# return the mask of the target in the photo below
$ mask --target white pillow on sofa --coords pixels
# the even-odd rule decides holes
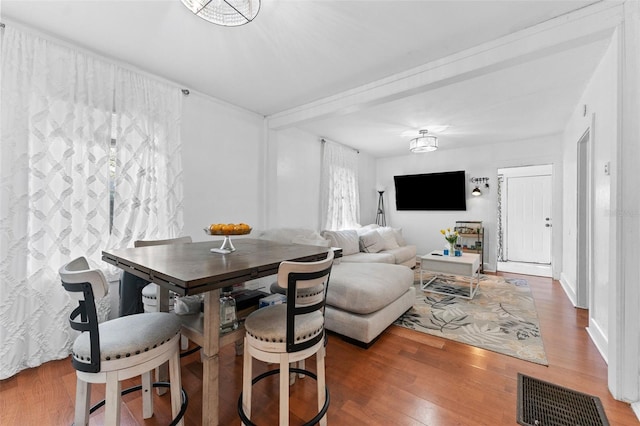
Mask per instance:
[[[402,232],[402,228],[391,228],[394,232],[396,240],[399,246],[402,247],[406,246],[407,244],[403,236]]]
[[[355,230],[330,231],[325,230],[320,233],[323,237],[329,240],[332,247],[338,247],[342,248],[344,256],[360,252],[358,235]]]
[[[381,227],[376,229],[376,230],[380,235],[384,242],[384,246],[383,250],[387,250],[396,248],[400,247],[396,239],[395,232],[392,228],[388,227]]]
[[[360,236],[374,229],[380,228],[379,227],[379,225],[375,224],[370,224],[368,225],[362,226],[356,229],[356,231],[358,234]]]
[[[382,237],[378,231],[374,229],[360,235],[360,251],[367,253],[377,253],[385,248],[385,242]]]

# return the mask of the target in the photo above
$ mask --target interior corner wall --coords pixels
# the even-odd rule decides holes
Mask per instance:
[[[377,159],[377,182],[387,188],[385,203],[387,210],[387,225],[402,228],[407,243],[417,245],[417,255],[426,254],[433,250],[442,249],[445,242],[438,230],[454,226],[457,220],[482,221],[485,229],[484,250],[484,258],[485,270],[496,271],[497,246],[497,217],[497,170],[501,168],[549,164],[553,165],[554,173],[562,173],[561,135],[542,138],[481,146],[471,146],[458,149],[446,149],[443,137],[440,150],[429,153]],[[465,170],[467,179],[467,211],[397,211],[395,207],[395,190],[393,176],[398,175]],[[474,185],[469,181],[471,177],[489,177],[489,188],[479,197],[470,196]],[[561,262],[561,251],[559,242],[561,235],[561,226],[554,227],[552,257],[554,265]],[[561,179],[553,179],[553,211],[557,212],[562,204],[560,187]],[[416,188],[416,196],[430,197],[429,188]]]
[[[269,217],[266,227],[270,228],[281,227],[304,227],[320,231],[320,182],[322,155],[321,137],[295,128],[269,131],[269,149],[267,170],[269,186],[267,190]],[[366,193],[368,188],[375,189],[375,176],[375,159],[361,152],[358,156],[361,220],[375,220],[375,211],[372,218],[366,215],[373,209],[374,195]],[[363,217],[362,212],[366,212]]]
[[[184,177],[184,233],[191,236],[194,241],[206,241],[212,239],[202,229],[212,223],[236,223],[243,222],[258,228],[262,227],[263,217],[262,198],[259,191],[263,173],[263,117],[192,91],[190,95],[183,99],[183,116],[181,126],[183,173]]]
[[[589,153],[591,166],[589,171],[591,188],[588,207],[591,213],[591,289],[589,308],[590,325],[589,333],[604,357],[608,358],[606,346],[608,330],[610,282],[609,283],[611,204],[611,177],[608,173],[616,168],[614,150],[618,126],[618,101],[617,97],[618,73],[617,35],[614,35],[611,43],[588,84],[565,129],[563,136],[563,156],[564,160],[563,195],[564,202],[563,217],[563,268],[561,281],[566,292],[577,292],[577,143],[588,128],[590,130]]]

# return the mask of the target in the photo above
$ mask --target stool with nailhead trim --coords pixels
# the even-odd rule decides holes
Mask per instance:
[[[90,383],[106,383],[105,425],[120,425],[121,381],[136,376],[142,376],[143,408],[143,418],[150,418],[153,414],[153,396],[151,378],[151,370],[169,361],[170,389],[172,413],[178,425],[183,425],[181,410],[181,383],[179,350],[181,322],[174,314],[157,312],[131,315],[114,319],[98,324],[94,298],[102,297],[108,293],[108,282],[100,269],[91,269],[86,258],[79,257],[60,268],[59,272],[63,286],[80,305],[70,314],[70,323],[72,328],[82,332],[75,340],[72,352],[72,362],[77,374],[75,417],[75,426],[87,425],[89,421]]]
[[[329,404],[329,393],[325,383],[325,349],[324,308],[331,269],[334,257],[333,251],[329,251],[325,260],[310,262],[281,262],[278,271],[278,285],[286,289],[287,303],[265,307],[251,313],[245,320],[245,332],[243,375],[243,389],[238,401],[238,413],[244,425],[255,425],[251,420],[251,405],[252,385],[266,377],[275,374],[280,374],[279,387],[280,391],[279,422],[281,426],[289,424],[289,375],[290,371],[309,376],[317,381],[317,394],[318,414],[303,425],[326,424],[326,414]],[[271,370],[252,378],[252,358],[268,363],[279,363],[279,369]],[[290,363],[299,362],[316,354],[316,372],[290,367]]]

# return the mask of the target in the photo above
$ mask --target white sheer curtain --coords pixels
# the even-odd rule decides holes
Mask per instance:
[[[182,94],[176,88],[124,69],[118,69],[116,78],[115,107],[117,118],[115,191],[113,226],[109,246],[115,248],[132,246],[135,239],[160,239],[178,237],[183,230],[181,141],[180,136],[180,122],[182,107]]]
[[[321,210],[320,214],[321,222],[321,229],[336,230],[351,228],[358,226],[359,220],[358,158],[357,151],[329,141],[323,141],[323,152],[321,178]]]
[[[73,307],[60,283],[57,268],[74,257],[83,255],[96,262],[100,260],[102,248],[109,231],[108,157],[110,120],[112,109],[114,67],[107,63],[23,31],[7,26],[3,37],[0,94],[0,379],[6,378],[25,368],[68,356],[72,339],[67,317]]]

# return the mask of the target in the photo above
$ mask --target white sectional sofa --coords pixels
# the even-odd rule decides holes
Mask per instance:
[[[379,335],[400,316],[414,305],[415,294],[413,283],[414,274],[410,267],[415,265],[415,246],[404,245],[390,248],[378,247],[371,248],[371,252],[360,252],[360,237],[357,231],[324,231],[325,238],[315,231],[303,228],[278,228],[257,233],[259,238],[282,242],[342,248],[343,256],[334,263],[328,289],[325,316],[327,329],[338,334],[359,345],[367,347],[372,344]],[[376,227],[372,226],[361,230],[359,234],[364,235]],[[365,235],[363,239],[365,249],[369,241]],[[380,243],[374,234],[371,239]],[[356,251],[353,246],[354,240],[358,247]],[[382,231],[381,236],[388,231]]]

